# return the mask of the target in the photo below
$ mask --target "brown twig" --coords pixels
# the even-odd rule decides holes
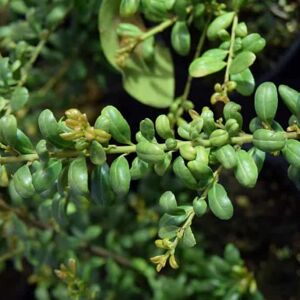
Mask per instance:
[[[13,213],[23,221],[27,226],[37,228],[35,229],[43,230],[50,229],[54,229],[53,225],[49,224],[46,224],[31,218],[23,211],[17,208],[11,206],[2,199],[0,199],[0,211],[10,212]],[[90,245],[88,246],[84,246],[88,252],[89,252],[97,256],[99,256],[107,259],[111,258],[112,259],[121,265],[132,268],[133,266],[130,260],[127,258],[123,256],[113,253],[106,249],[100,246]]]

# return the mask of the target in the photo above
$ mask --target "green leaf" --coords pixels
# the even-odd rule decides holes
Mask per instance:
[[[300,115],[300,93],[294,89],[291,88],[285,85],[280,85],[278,89],[280,95],[283,101],[287,107],[290,111],[292,113],[296,116],[299,117]]]
[[[162,207],[165,212],[169,213],[173,211],[177,208],[177,202],[174,194],[170,191],[166,191],[166,192],[162,194],[159,200],[159,205]]]
[[[271,82],[265,82],[261,84],[260,84],[255,93],[255,109],[256,113],[261,120],[265,122],[267,122],[271,124],[276,114],[276,113],[278,106],[278,98],[277,89],[275,85]]]
[[[187,247],[194,247],[196,245],[196,241],[194,235],[190,226],[188,227],[184,230],[184,233],[182,241],[184,246]]]
[[[263,151],[268,152],[280,151],[285,145],[286,143],[286,139],[285,132],[281,132],[281,131],[276,132],[271,130],[263,129],[259,129],[254,132],[253,137],[253,143],[255,147]]]
[[[223,29],[227,29],[231,24],[233,20],[235,13],[233,12],[227,12],[215,18],[209,26],[207,32],[207,37],[211,40],[217,39],[219,31]]]
[[[215,58],[213,59],[220,61],[218,60],[223,61],[228,54],[228,51],[223,49],[216,48],[214,49],[210,49],[204,52],[201,57],[204,58]]]
[[[110,171],[110,177],[111,185],[113,190],[117,195],[124,196],[128,193],[130,188],[131,176],[129,166],[127,159],[123,156],[120,156],[116,159],[115,159],[111,166]]]
[[[197,182],[190,170],[187,168],[183,159],[180,155],[174,162],[173,164],[173,168],[174,172],[179,179],[188,187],[192,189],[197,189]]]
[[[185,21],[177,21],[173,27],[172,29],[171,36],[171,41],[172,45],[176,52],[180,55],[185,56],[189,53],[191,44],[191,38],[189,30],[187,25]]]
[[[208,200],[209,206],[211,210],[215,216],[222,220],[226,220],[230,219],[233,215],[233,207],[231,202],[227,195],[226,191],[222,185],[217,183],[216,183],[209,189],[208,196]]]
[[[152,141],[155,135],[155,131],[154,124],[152,120],[148,118],[146,118],[140,122],[140,131],[141,133],[147,140]]]
[[[282,153],[286,160],[292,165],[298,168],[300,168],[300,142],[295,140],[287,140],[286,143],[285,147],[282,149]]]
[[[106,153],[102,145],[96,141],[94,141],[91,143],[90,150],[90,158],[93,164],[98,165],[102,165],[106,160]]]
[[[131,142],[131,132],[130,127],[128,123],[122,115],[118,109],[113,106],[109,105],[104,108],[101,113],[103,115],[109,120],[109,131],[114,139],[120,143],[126,144],[130,144]]]
[[[198,184],[202,187],[207,185],[213,177],[213,172],[211,168],[205,163],[202,162],[197,159],[196,160],[190,161],[187,165],[189,169],[193,175],[198,181]]]
[[[120,47],[120,42],[116,30],[121,20],[119,16],[119,12],[120,0],[103,0],[101,6],[99,16],[99,27],[101,44],[104,54],[112,66],[113,66],[123,74],[123,84],[126,91],[133,97],[144,104],[155,107],[161,108],[168,107],[174,99],[174,74],[173,65],[170,52],[167,48],[161,45],[156,45],[153,59],[150,66],[143,60],[143,44],[137,46],[134,52],[126,60],[124,68],[120,68],[116,61],[117,53]],[[136,25],[140,27],[143,32],[145,29],[142,20],[138,16],[134,16],[131,21]]]
[[[17,121],[14,115],[8,115],[6,116],[5,116],[0,119],[0,123],[1,139],[3,139],[3,142],[8,145],[14,147],[17,141]]]
[[[159,228],[158,234],[161,239],[171,239],[175,237],[176,237],[179,227],[172,225],[168,226],[164,226]]]
[[[231,169],[235,167],[237,162],[236,157],[236,152],[234,148],[230,145],[229,144],[222,147],[216,151],[216,156],[218,160],[222,165],[225,169]]]
[[[236,74],[240,73],[244,71],[251,66],[254,62],[256,58],[255,54],[249,51],[244,51],[240,53],[234,58],[230,67],[230,74]]]
[[[87,169],[86,160],[84,157],[78,157],[72,161],[69,167],[68,174],[68,182],[70,189],[71,194],[76,198],[78,199],[82,196],[87,196],[88,192],[88,173]]]
[[[243,71],[237,74],[231,74],[230,77],[231,80],[236,82],[237,85],[236,90],[241,94],[244,96],[248,96],[252,94],[254,92],[255,86],[255,80],[250,70],[248,68]]]
[[[290,165],[288,169],[288,175],[289,179],[293,182],[298,190],[300,190],[300,168],[295,167],[294,165]]]
[[[165,139],[172,138],[174,137],[174,133],[171,127],[169,119],[166,115],[162,114],[157,117],[155,122],[155,126],[157,133],[161,138]]]
[[[120,8],[119,10],[120,16],[125,17],[129,17],[135,14],[138,10],[140,4],[140,0],[121,0]]]
[[[35,192],[34,185],[33,187],[32,180],[32,176],[28,166],[26,165],[23,166],[17,170],[13,177],[14,187],[17,193],[23,198],[29,198],[33,196]]]
[[[142,178],[147,174],[148,174],[151,169],[151,168],[148,163],[142,160],[138,157],[136,157],[133,161],[130,169],[131,179],[134,180],[138,180]]]
[[[154,167],[155,172],[160,176],[162,176],[166,173],[168,169],[171,164],[172,160],[172,153],[171,151],[167,153],[166,152],[164,160],[155,164]]]
[[[240,112],[242,106],[232,101],[229,102],[225,104],[227,105],[224,106],[223,113],[225,120],[227,121],[231,119],[235,119],[238,123],[240,127],[240,130],[243,126],[243,117]]]
[[[61,138],[60,135],[63,132],[61,128],[57,122],[52,112],[48,109],[42,111],[40,115],[39,114],[38,122],[41,133],[44,138],[48,141],[55,146],[59,148],[68,148],[72,147],[73,143],[74,142],[67,141]]]
[[[265,47],[266,43],[265,39],[261,37],[258,33],[253,33],[243,38],[242,42],[242,46],[244,50],[246,50],[256,53],[260,52]]]
[[[176,226],[180,225],[181,224],[186,220],[187,216],[187,214],[185,210],[181,209],[180,210],[178,206],[178,213],[175,215],[171,215],[166,213],[160,218],[159,223],[159,227]]]
[[[226,66],[226,62],[222,61],[223,60],[218,60],[213,57],[201,57],[194,60],[189,67],[189,74],[193,77],[203,77],[217,72],[221,70]]]
[[[7,170],[5,165],[0,165],[0,187],[7,187],[9,184],[9,180]]]
[[[47,163],[46,165],[41,164],[41,168],[34,172],[32,176],[32,182],[34,187],[37,192],[42,192],[52,188],[57,180],[62,169],[62,164],[61,160],[57,159],[50,159]]]
[[[228,143],[229,139],[229,135],[227,131],[223,129],[215,129],[210,135],[209,140],[211,144],[212,147],[220,147]]]
[[[19,110],[24,107],[25,104],[27,103],[29,98],[29,94],[27,88],[23,87],[17,87],[13,92],[11,97],[10,104],[12,111],[15,112]]]
[[[30,140],[28,136],[23,133],[20,129],[17,129],[16,140],[15,146],[14,147],[19,153],[24,154],[29,154],[34,153],[34,149],[33,145]]]
[[[214,131],[216,127],[214,119],[214,113],[207,107],[203,107],[201,114],[201,118],[202,117],[204,121],[203,128],[204,133],[208,134],[208,135],[212,133],[212,131]]]
[[[22,205],[23,203],[23,199],[20,194],[16,191],[14,180],[10,180],[8,188],[9,196],[11,200],[14,205]]]
[[[258,169],[258,172],[259,174],[263,166],[265,160],[266,154],[265,152],[260,150],[255,147],[252,147],[248,152],[252,157],[253,158],[256,165]]]
[[[107,163],[104,163],[104,164],[100,166],[96,166],[93,171],[91,177],[91,196],[92,200],[96,203],[103,204],[111,202],[115,197],[111,186],[110,176],[110,172],[109,167]]]
[[[195,214],[199,217],[203,216],[206,213],[207,209],[207,204],[205,200],[198,197],[196,197],[193,201],[193,207]]]
[[[155,163],[163,161],[165,157],[165,153],[161,147],[158,144],[149,142],[146,139],[145,141],[139,142],[136,147],[136,150],[138,157],[146,162],[153,163]]]
[[[237,165],[234,173],[236,178],[240,184],[246,187],[250,188],[254,187],[257,181],[258,175],[258,170],[254,160],[250,154],[244,150],[240,150],[236,152],[237,156]]]
[[[119,36],[136,37],[137,37],[143,33],[139,27],[133,24],[129,23],[120,23],[117,28],[117,33]]]
[[[57,223],[61,226],[65,226],[67,223],[66,208],[67,204],[67,200],[59,195],[60,194],[56,194],[53,199],[52,201],[52,205],[51,210],[52,208],[52,213],[53,217]]]
[[[224,257],[226,261],[232,265],[240,265],[242,262],[238,248],[236,248],[233,244],[229,243],[230,244],[227,244],[224,250]]]

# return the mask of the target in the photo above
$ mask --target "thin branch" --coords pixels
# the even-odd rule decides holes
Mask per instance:
[[[13,213],[23,221],[27,226],[35,228],[41,230],[54,229],[53,225],[43,223],[34,219],[29,216],[23,211],[17,208],[13,207],[8,204],[2,199],[0,199],[0,211],[9,212]],[[95,255],[106,258],[110,258],[114,260],[121,265],[132,268],[133,266],[129,259],[120,255],[113,253],[106,249],[100,246],[91,245],[85,246],[86,250]],[[10,252],[0,257],[0,261],[8,259],[12,257],[14,253]]]
[[[5,164],[25,162],[31,162],[39,159],[38,154],[27,154],[25,155],[0,157],[0,164]],[[106,154],[127,154],[136,152],[136,145],[124,146],[111,145],[107,148],[105,148]],[[51,152],[49,157],[56,158],[75,158],[80,155],[84,155],[88,156],[89,154],[78,151],[60,151],[56,152]],[[212,147],[209,139],[198,138],[194,141],[187,141],[177,140],[177,146],[174,151],[179,149],[183,144],[192,144],[193,146],[197,146]],[[241,145],[251,143],[253,140],[253,135],[249,134],[242,134],[242,135],[230,138],[230,144],[235,145]],[[300,140],[300,132],[285,132],[286,139],[295,139]],[[167,150],[166,146],[163,142],[162,144],[158,144],[162,150]]]
[[[17,208],[12,207],[8,204],[2,199],[0,199],[0,210],[2,211],[9,212],[13,213],[18,217],[26,224],[31,227],[34,227],[38,229],[43,230],[50,229],[51,227],[50,225],[46,224],[31,218],[27,213]]]
[[[210,18],[208,18],[207,22],[206,22],[202,33],[199,40],[195,53],[193,59],[194,60],[199,57],[202,51],[204,44],[206,36],[207,29],[210,22]],[[188,75],[188,77],[181,100],[182,102],[186,101],[189,95],[193,78],[191,75]]]
[[[102,247],[98,246],[90,245],[92,246],[88,246],[87,250],[93,254],[97,256],[103,257],[108,259],[110,258],[112,259],[121,265],[125,266],[126,267],[133,268],[132,262],[127,258],[123,256],[113,253]]]
[[[227,63],[226,70],[224,78],[224,86],[229,81],[230,69],[233,59],[234,52],[235,34],[236,29],[238,22],[238,15],[235,15],[233,21],[233,23],[231,32],[231,36],[229,52],[228,57]]]

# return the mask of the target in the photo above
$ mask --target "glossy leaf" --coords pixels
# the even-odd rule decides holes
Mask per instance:
[[[186,166],[184,161],[182,157],[178,157],[174,162],[173,164],[173,168],[174,172],[179,179],[181,179],[184,184],[188,187],[192,189],[196,189],[197,187],[197,182],[196,180],[189,169]]]
[[[203,58],[207,58],[209,57],[219,61],[223,61],[226,57],[228,55],[228,51],[223,49],[217,48],[213,48],[215,49],[210,49],[204,52],[201,57]]]
[[[156,45],[153,60],[151,63],[151,68],[144,62],[142,52],[142,45],[138,46],[132,55],[126,59],[125,68],[120,68],[116,60],[117,52],[120,47],[119,39],[116,30],[121,20],[119,16],[119,10],[120,0],[103,0],[101,6],[99,16],[99,29],[102,49],[110,64],[122,73],[123,77],[123,85],[127,92],[133,97],[139,101],[147,105],[161,108],[169,106],[173,100],[174,96],[174,73],[172,60],[168,48],[161,45]],[[140,27],[143,32],[145,29],[141,19],[136,15],[133,22]],[[157,90],[164,91],[157,97]]]
[[[162,194],[159,200],[159,205],[162,207],[165,212],[170,213],[176,209],[177,207],[177,202],[174,194],[170,191],[166,191],[166,192]]]
[[[174,136],[173,130],[171,128],[170,122],[168,117],[166,115],[162,114],[157,117],[155,122],[155,126],[157,133],[160,137],[164,139],[173,138]]]
[[[189,53],[191,44],[191,38],[188,27],[185,21],[177,21],[173,27],[172,29],[171,36],[171,42],[173,47],[177,53],[183,56],[187,55]]]
[[[237,74],[242,72],[249,68],[254,62],[256,58],[255,54],[249,51],[244,51],[240,53],[234,58],[230,67],[230,74]]]
[[[284,85],[280,85],[278,89],[280,95],[283,101],[287,107],[294,115],[299,117],[300,115],[300,93],[294,89],[293,89],[288,86]]]
[[[209,139],[210,142],[212,147],[220,147],[228,143],[229,139],[229,135],[227,131],[223,129],[217,129],[213,131],[210,136]]]
[[[167,171],[171,164],[172,160],[172,152],[169,152],[165,154],[165,157],[163,161],[159,162],[154,165],[154,169],[157,175],[158,174],[159,176],[163,176]]]
[[[263,166],[265,160],[266,154],[265,152],[258,149],[254,147],[252,147],[248,152],[252,157],[253,158],[258,170],[258,173],[260,173]]]
[[[32,176],[32,182],[34,187],[37,192],[42,192],[47,190],[51,188],[55,185],[56,180],[57,180],[62,169],[62,164],[61,160],[57,159],[50,159],[47,163],[46,165],[42,165],[40,169],[34,172]]]
[[[112,188],[115,193],[120,196],[124,196],[128,193],[130,188],[131,176],[129,166],[127,159],[123,156],[120,156],[116,159],[115,159],[111,166],[110,171],[110,180]]]
[[[43,111],[42,111],[40,115],[39,114],[38,122],[41,133],[44,138],[48,141],[55,146],[59,148],[68,148],[72,147],[73,143],[65,140],[60,137],[60,134],[63,133],[63,132],[59,126],[52,112],[48,109],[47,109]]]
[[[285,145],[286,141],[286,138],[285,133],[280,131],[276,132],[271,130],[263,129],[259,129],[254,132],[253,137],[253,143],[255,147],[263,151],[268,152],[280,151]]]
[[[206,213],[207,209],[207,205],[206,201],[200,198],[196,197],[193,201],[193,207],[195,214],[199,217],[203,216]]]
[[[29,154],[34,153],[34,149],[33,145],[30,140],[28,136],[23,133],[20,129],[17,129],[15,146],[14,147],[19,153],[24,154]]]
[[[102,114],[109,120],[109,131],[114,139],[120,143],[127,144],[132,143],[130,142],[131,138],[131,132],[130,127],[128,123],[122,115],[118,109],[117,109],[113,106],[109,105],[104,108],[101,113]]]
[[[14,187],[17,193],[23,198],[29,198],[33,196],[35,192],[34,185],[33,187],[32,180],[32,176],[29,168],[26,164],[17,170],[13,177]]]
[[[266,43],[265,39],[261,37],[258,33],[253,33],[251,34],[250,34],[244,38],[243,38],[242,42],[242,46],[244,50],[246,50],[256,53],[260,52],[265,47]]]
[[[69,167],[68,174],[68,186],[69,184],[71,194],[77,199],[81,197],[82,196],[87,196],[88,192],[88,173],[87,168],[86,161],[84,157],[78,157],[72,161]]]
[[[286,160],[292,165],[298,168],[300,168],[300,142],[295,140],[287,140],[286,143],[285,147],[282,149],[282,153]]]
[[[234,148],[230,145],[229,144],[222,147],[216,151],[216,156],[218,160],[222,165],[225,169],[231,169],[235,167],[237,162],[236,156],[236,152]]]
[[[255,80],[250,70],[248,68],[243,71],[237,74],[231,74],[230,79],[233,81],[235,81],[237,85],[236,90],[241,94],[244,96],[248,96],[252,94],[254,92],[255,86]]]
[[[272,123],[273,118],[275,117],[278,105],[278,98],[277,89],[275,85],[271,82],[264,82],[258,87],[255,93],[255,109],[256,113],[261,120],[265,122]]]
[[[3,139],[3,142],[8,145],[14,147],[17,141],[17,121],[15,117],[16,116],[10,115],[6,115],[8,116],[4,116],[0,119],[0,123],[1,139]]]
[[[136,150],[138,157],[146,162],[153,163],[157,163],[163,161],[165,157],[165,154],[161,147],[157,144],[153,143],[151,143],[145,140],[146,141],[139,142],[136,147]]]
[[[138,180],[144,177],[151,169],[148,163],[142,160],[138,157],[136,157],[133,161],[130,170],[131,179],[134,180]]]
[[[217,72],[221,70],[226,66],[226,62],[225,62],[221,60],[216,60],[215,58],[211,57],[201,57],[194,60],[189,67],[189,74],[193,77],[203,77]]]
[[[228,12],[219,16],[212,21],[208,28],[207,33],[207,37],[211,40],[213,40],[217,38],[218,36],[218,32],[223,29],[227,29],[231,24],[233,20],[235,13],[233,12]]]
[[[226,191],[222,185],[217,183],[216,183],[209,189],[208,196],[208,201],[210,210],[212,211],[215,216],[222,220],[226,220],[230,219],[233,215],[233,207],[231,202],[227,195]]]
[[[300,168],[293,166],[295,165],[290,165],[288,169],[288,175],[289,179],[293,182],[298,190],[300,190]]]
[[[90,158],[93,164],[98,165],[102,165],[106,160],[106,153],[102,145],[96,141],[94,141],[91,143],[90,150]]]
[[[190,226],[185,229],[182,241],[184,246],[187,247],[194,247],[196,245],[196,241],[194,235]]]
[[[120,7],[120,15],[123,17],[129,17],[135,14],[138,10],[140,4],[140,0],[121,0]]]
[[[99,165],[95,167],[92,173],[91,178],[91,197],[94,202],[100,204],[104,205],[103,204],[111,202],[114,198],[115,197],[112,188],[110,178],[110,174],[109,167],[107,163],[102,164],[104,165],[99,166]]]
[[[254,160],[250,154],[244,150],[240,150],[236,152],[237,156],[237,164],[234,173],[237,180],[240,184],[248,188],[250,188],[254,187],[257,181],[258,175],[258,169],[256,165]]]

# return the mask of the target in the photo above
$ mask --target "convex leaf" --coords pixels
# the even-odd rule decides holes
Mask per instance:
[[[217,183],[215,183],[210,189],[208,193],[208,201],[210,210],[212,211],[215,216],[222,220],[227,220],[231,218],[233,214],[233,207],[231,201],[228,197],[226,191],[222,185]]]
[[[278,104],[278,98],[277,89],[275,85],[271,82],[263,82],[257,89],[255,93],[255,109],[256,113],[261,120],[263,121],[271,124],[275,116],[277,110]]]

